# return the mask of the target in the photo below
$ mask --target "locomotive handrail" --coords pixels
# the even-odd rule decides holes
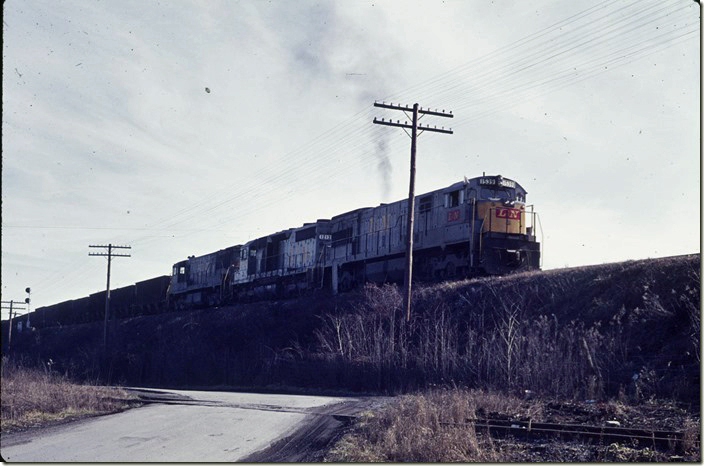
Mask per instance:
[[[544,234],[542,226],[539,215],[537,212],[533,212],[534,216],[536,217],[538,221],[538,225],[540,226],[541,239],[540,246],[541,250],[540,251],[540,261],[539,266],[541,267],[543,266],[544,246]]]
[[[486,219],[486,215],[482,220],[482,223],[480,227],[479,244],[479,256],[481,262],[482,253],[483,239],[484,234],[483,227]]]
[[[472,214],[471,223],[472,227],[470,237],[470,268],[474,268],[474,240],[475,234],[476,212],[476,199],[472,198]]]

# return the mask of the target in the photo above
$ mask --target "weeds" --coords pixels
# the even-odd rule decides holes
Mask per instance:
[[[649,461],[698,461],[700,457],[698,438],[700,420],[670,404],[647,405],[636,407],[623,405],[617,402],[601,403],[550,402],[542,400],[525,400],[514,396],[493,392],[459,389],[433,389],[418,394],[399,397],[384,409],[374,413],[365,413],[333,447],[325,457],[325,461],[340,462],[519,462],[538,461],[542,462]],[[671,445],[670,449],[653,450],[649,445],[639,446],[629,441],[607,444],[561,440],[557,438],[535,438],[522,440],[511,435],[494,437],[483,431],[478,434],[470,420],[486,418],[576,424],[602,425],[609,420],[618,419],[627,426],[682,430],[684,434],[683,445]]]
[[[51,365],[45,365],[43,369],[31,369],[20,366],[4,358],[2,362],[2,387],[0,430],[4,432],[87,415],[109,413],[119,411],[136,403],[135,399],[122,390],[113,388],[74,384],[64,377],[52,372]]]
[[[355,383],[370,389],[393,391],[444,384],[496,390],[517,394],[527,390],[541,395],[570,399],[598,399],[617,395],[626,400],[644,401],[653,397],[697,400],[699,376],[699,276],[692,265],[699,257],[690,257],[626,263],[446,283],[416,288],[413,299],[413,316],[409,323],[400,313],[400,293],[393,285],[366,285],[360,301],[354,306],[324,313],[315,332],[317,340],[317,358],[338,366],[341,373],[356,373]],[[364,366],[364,376],[352,369]]]
[[[472,424],[467,424],[466,420],[474,417],[476,411],[472,398],[459,391],[434,391],[425,396],[411,395],[402,396],[395,404],[376,414],[366,413],[352,431],[345,436],[327,455],[326,461],[343,462],[486,462],[500,460],[489,439],[481,440],[477,436]]]

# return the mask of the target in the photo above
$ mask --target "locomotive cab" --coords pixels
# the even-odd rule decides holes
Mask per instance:
[[[526,192],[517,182],[498,176],[483,176],[468,181],[467,196],[470,208],[471,227],[470,258],[473,268],[479,268],[490,274],[502,274],[525,269],[537,269],[540,265],[540,245],[535,236],[537,215],[530,206],[526,206]]]

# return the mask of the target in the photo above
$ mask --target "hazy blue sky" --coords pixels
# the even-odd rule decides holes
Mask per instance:
[[[105,258],[88,257],[88,244],[130,244],[132,257],[115,259],[111,281],[114,288],[170,272],[171,265],[189,255],[201,255],[269,233],[357,208],[404,198],[407,194],[409,140],[403,131],[371,124],[374,116],[400,118],[396,113],[371,107],[375,99],[453,110],[453,135],[422,134],[418,146],[417,193],[427,192],[485,172],[515,179],[526,188],[544,227],[544,269],[699,252],[700,224],[700,6],[692,0],[554,1],[182,1],[13,0],[4,3],[2,159],[2,300],[24,298],[24,287],[32,286],[34,307],[87,295],[105,288]],[[448,120],[428,117],[424,122],[448,126]]]

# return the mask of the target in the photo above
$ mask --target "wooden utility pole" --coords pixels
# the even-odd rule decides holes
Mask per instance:
[[[103,349],[107,354],[108,327],[110,296],[110,285],[111,263],[112,257],[132,257],[128,254],[117,254],[112,252],[113,249],[131,249],[131,246],[120,246],[110,244],[106,245],[89,245],[89,248],[107,248],[107,253],[89,253],[89,256],[102,256],[108,258],[107,271],[107,281],[105,301]]]
[[[9,309],[9,316],[8,337],[7,351],[9,354],[11,346],[12,326],[13,311],[15,311],[15,315],[17,310],[24,310],[24,308],[15,305],[16,300],[12,300],[8,301],[1,301],[1,304],[6,305],[4,304],[9,304],[9,306],[2,306],[1,309]]]
[[[414,192],[415,188],[416,154],[417,136],[424,131],[453,134],[451,129],[418,125],[419,115],[423,116],[428,115],[453,118],[452,112],[424,109],[416,102],[411,109],[408,105],[404,106],[375,102],[373,106],[395,110],[401,110],[411,119],[412,123],[388,120],[374,118],[373,123],[389,126],[400,127],[408,134],[407,129],[411,129],[411,151],[410,174],[406,244],[406,265],[404,273],[404,292],[403,307],[406,312],[407,321],[410,321],[411,305],[412,279],[413,232],[415,201]],[[405,112],[412,111],[412,116]]]

